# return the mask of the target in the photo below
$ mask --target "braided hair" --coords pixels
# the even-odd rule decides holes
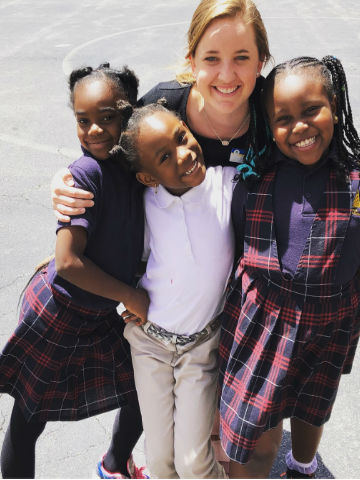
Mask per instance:
[[[346,76],[340,60],[333,56],[326,56],[321,60],[311,57],[298,57],[277,65],[267,76],[262,94],[263,100],[263,105],[265,105],[268,95],[273,89],[276,77],[280,75],[307,69],[309,73],[321,79],[330,102],[335,98],[336,106],[336,113],[338,120],[334,127],[334,137],[338,154],[337,158],[333,160],[333,166],[336,172],[341,176],[346,175],[351,168],[360,169],[360,139],[354,124],[349,98]]]
[[[138,92],[138,79],[133,71],[126,66],[123,66],[121,70],[111,68],[109,63],[103,63],[95,69],[89,66],[74,70],[70,74],[68,82],[70,93],[70,102],[72,107],[74,103],[74,89],[77,84],[91,78],[92,80],[99,79],[107,81],[118,89],[121,96],[125,99],[132,105],[136,104]]]
[[[165,99],[161,98],[155,103],[149,104],[145,106],[136,108],[128,102],[124,100],[119,100],[117,103],[117,107],[121,115],[124,127],[119,140],[118,145],[114,146],[110,152],[111,159],[112,158],[119,161],[125,165],[131,172],[137,172],[141,170],[140,158],[138,152],[138,148],[137,141],[140,125],[145,118],[152,115],[157,112],[165,112],[178,118],[180,117],[175,112],[171,111],[166,108],[167,103]]]

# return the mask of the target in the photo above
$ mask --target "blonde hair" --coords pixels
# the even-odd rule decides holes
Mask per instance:
[[[228,17],[234,17],[239,14],[245,23],[253,26],[256,44],[258,49],[260,59],[266,63],[271,58],[268,43],[267,33],[260,14],[256,6],[252,0],[202,0],[194,12],[187,36],[188,40],[187,52],[185,57],[186,59],[181,71],[176,76],[177,80],[182,83],[194,83],[194,78],[191,71],[190,56],[194,55],[197,47],[204,33],[212,21],[219,18]]]

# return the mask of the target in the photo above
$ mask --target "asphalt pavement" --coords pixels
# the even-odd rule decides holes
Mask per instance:
[[[66,76],[73,68],[85,65],[95,66],[108,60],[115,67],[127,64],[136,71],[140,79],[140,93],[144,93],[159,81],[174,78],[174,66],[183,58],[187,27],[198,0],[77,0],[0,0],[0,143],[1,147],[0,180],[0,247],[1,257],[0,280],[0,345],[4,344],[17,323],[17,304],[20,293],[36,264],[53,251],[55,238],[55,220],[50,205],[49,184],[54,173],[78,157],[80,152],[75,132],[75,124],[68,100]],[[331,54],[341,58],[347,74],[352,108],[357,127],[360,131],[360,0],[259,0],[257,4],[268,31],[271,50],[276,63],[298,55],[310,55],[320,57]],[[115,412],[110,412],[76,423],[68,422],[50,423],[38,442],[36,473],[38,478],[94,478],[96,462],[106,449],[111,437],[111,427]],[[331,420],[326,426],[319,450],[319,478],[360,478],[359,435],[360,421],[358,404],[360,353],[358,352],[351,375],[343,377]],[[277,478],[285,470],[284,455],[290,444],[288,423],[286,423],[282,446],[270,477]],[[12,405],[12,398],[0,394],[0,443],[6,430]],[[135,458],[141,465],[144,461],[143,436],[135,449]]]

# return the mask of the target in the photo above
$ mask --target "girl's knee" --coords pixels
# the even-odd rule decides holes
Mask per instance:
[[[274,428],[263,433],[258,441],[257,445],[253,454],[253,458],[260,461],[270,460],[273,458],[275,458],[280,447],[282,438],[282,421]]]

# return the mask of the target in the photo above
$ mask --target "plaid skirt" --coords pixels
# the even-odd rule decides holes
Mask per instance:
[[[301,302],[301,297],[294,294],[293,287],[287,293],[261,278],[252,278],[244,272],[230,293],[222,317],[222,330],[220,344],[220,387],[222,391],[220,401],[220,430],[223,449],[230,458],[240,463],[245,463],[249,460],[259,438],[263,432],[275,427],[283,418],[296,417],[315,426],[320,426],[329,419],[342,373],[350,373],[358,340],[360,319],[359,306],[360,281],[356,278],[342,290],[341,294],[324,300],[307,298],[306,302]]]
[[[15,331],[5,346],[0,357],[0,392],[8,393],[15,398],[27,421],[78,420],[113,409],[136,399],[136,395],[129,343],[123,338],[124,322],[115,310],[104,312],[96,312],[74,306],[60,294],[50,289],[45,270],[34,277],[25,291],[22,303],[19,323]]]

